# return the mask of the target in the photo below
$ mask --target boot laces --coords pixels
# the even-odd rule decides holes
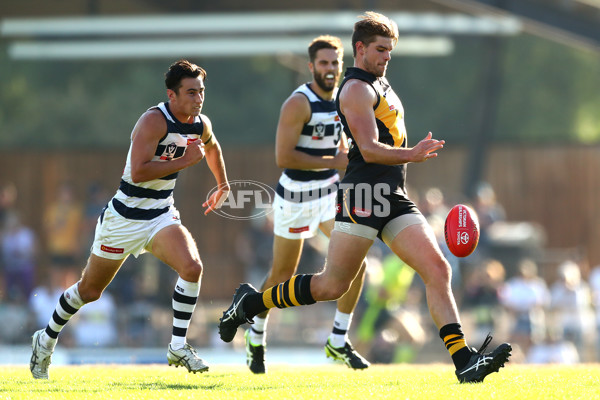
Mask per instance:
[[[487,336],[484,341],[477,353],[482,354],[484,354],[485,350],[492,340],[492,338],[491,334],[488,333]]]

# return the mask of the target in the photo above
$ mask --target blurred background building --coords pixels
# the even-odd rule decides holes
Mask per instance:
[[[336,34],[345,41],[345,66],[353,65],[350,37],[356,17],[366,10],[378,10],[397,21],[401,36],[387,75],[404,104],[410,146],[430,132],[448,143],[434,162],[409,167],[410,195],[421,204],[433,226],[441,229],[445,210],[458,202],[472,204],[480,216],[483,232],[478,250],[466,259],[449,258],[456,274],[453,283],[468,331],[475,335],[492,326],[498,339],[513,337],[523,342],[521,359],[543,359],[544,350],[572,342],[578,360],[591,361],[600,353],[598,280],[591,270],[600,264],[600,80],[600,1],[594,0],[309,0],[297,4],[272,0],[242,1],[73,0],[45,1],[23,0],[0,2],[0,239],[0,319],[13,321],[0,327],[0,346],[27,345],[30,333],[43,324],[66,282],[72,282],[85,264],[98,212],[116,190],[135,121],[145,109],[165,99],[163,75],[171,62],[185,57],[207,69],[205,113],[209,116],[222,146],[230,180],[251,180],[274,186],[280,174],[274,159],[274,135],[281,103],[298,84],[310,80],[305,49],[312,38],[320,34]],[[184,222],[196,237],[206,270],[189,340],[199,346],[222,346],[213,337],[219,313],[239,283],[248,279],[257,286],[270,261],[269,219],[234,219],[202,214],[200,205],[214,185],[206,165],[182,172],[175,195]],[[74,347],[164,346],[170,334],[170,291],[175,274],[150,256],[128,260],[100,303],[81,315],[61,336],[61,344]],[[447,361],[427,316],[417,277],[384,314],[390,318],[368,346],[374,358],[398,344],[393,361]],[[305,310],[274,313],[270,344],[322,346],[335,305],[321,304]],[[379,278],[400,271],[381,248],[372,251],[371,285],[383,285]],[[322,237],[307,245],[303,271],[319,271],[325,255]],[[598,321],[568,332],[557,328],[572,309]],[[522,277],[524,259],[535,266],[536,288]],[[524,313],[511,306],[525,297],[535,303]],[[565,360],[574,360],[572,346],[560,347]],[[85,332],[92,328],[106,333],[90,341]],[[370,299],[363,299],[366,313]]]

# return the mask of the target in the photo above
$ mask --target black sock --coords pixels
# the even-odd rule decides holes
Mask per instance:
[[[444,342],[451,356],[456,369],[459,370],[466,366],[470,358],[472,353],[471,349],[467,345],[460,324],[456,323],[452,323],[444,326],[440,329],[440,337]]]
[[[313,304],[316,302],[313,298],[310,289],[310,282],[313,275],[309,274],[302,274],[294,276],[288,280],[266,290],[262,293],[248,295],[244,301],[243,307],[247,318],[251,318],[271,308],[286,308],[296,306]]]

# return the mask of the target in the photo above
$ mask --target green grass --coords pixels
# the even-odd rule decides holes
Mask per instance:
[[[271,365],[267,375],[254,376],[243,366],[214,365],[208,373],[193,375],[182,369],[158,365],[124,365],[64,366],[52,367],[50,381],[33,380],[26,366],[0,367],[0,399],[59,399],[63,400],[112,399],[228,399],[262,399],[346,399],[350,400],[389,399],[465,400],[510,399],[528,400],[549,399],[600,399],[600,363],[575,366],[539,366],[509,365],[498,373],[488,376],[483,384],[457,384],[451,365],[375,365],[365,371],[353,371],[341,365],[313,366]]]

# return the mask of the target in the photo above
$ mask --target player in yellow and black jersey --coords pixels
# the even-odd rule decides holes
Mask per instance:
[[[504,342],[489,353],[484,352],[492,337],[488,336],[479,350],[475,351],[468,346],[461,327],[459,315],[450,284],[451,268],[438,246],[434,232],[420,212],[407,196],[404,188],[407,164],[426,161],[437,156],[436,151],[442,149],[445,141],[433,139],[431,132],[413,147],[407,145],[401,103],[384,78],[392,50],[398,41],[398,30],[395,22],[378,13],[368,12],[355,24],[352,40],[355,67],[349,69],[337,96],[337,108],[346,132],[352,139],[347,170],[338,190],[336,222],[330,239],[326,267],[318,274],[295,275],[289,280],[259,293],[251,285],[243,284],[237,289],[230,307],[224,312],[219,325],[220,337],[227,342],[233,340],[238,327],[266,309],[275,307],[282,308],[313,304],[318,301],[336,300],[345,293],[359,272],[362,261],[377,237],[381,238],[399,258],[417,272],[424,282],[429,310],[455,366],[459,382],[481,382],[488,375],[499,370],[509,359],[511,346]]]

